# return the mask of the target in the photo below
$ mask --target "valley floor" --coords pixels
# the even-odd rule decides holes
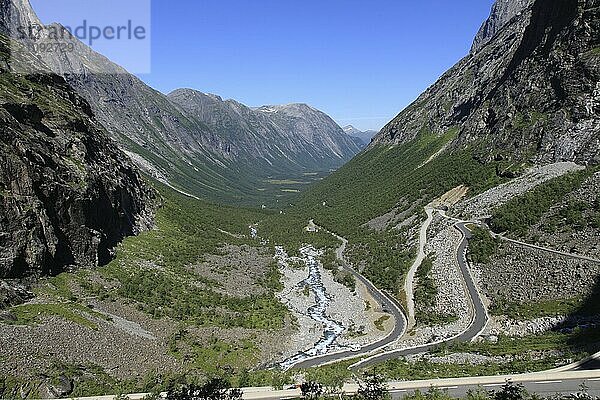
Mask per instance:
[[[35,298],[1,313],[0,334],[0,373],[5,393],[23,392],[25,397],[98,394],[145,391],[185,377],[192,380],[214,375],[228,375],[237,386],[279,385],[301,377],[314,380],[353,379],[348,367],[360,360],[340,357],[340,363],[307,370],[274,371],[266,368],[279,365],[286,369],[311,356],[358,349],[386,338],[398,324],[363,282],[348,277],[343,267],[347,257],[346,241],[305,220],[291,216],[210,206],[163,189],[166,203],[154,231],[127,240],[118,250],[116,261],[96,271],[76,271],[41,280],[34,288]],[[417,267],[411,291],[415,306],[415,325],[380,353],[440,342],[425,354],[412,354],[382,362],[375,370],[390,379],[414,379],[509,373],[549,369],[582,358],[598,350],[600,330],[594,286],[600,271],[597,227],[581,222],[592,209],[577,207],[581,229],[571,230],[565,218],[556,218],[561,209],[546,208],[526,232],[503,234],[516,239],[510,242],[487,233],[497,213],[537,191],[559,179],[572,179],[573,174],[586,174],[560,201],[568,205],[597,202],[600,174],[563,163],[540,168],[475,197],[466,198],[467,189],[458,187],[427,206],[432,210],[423,245],[423,258]],[[456,251],[464,240],[455,223],[466,220],[473,236],[468,245],[468,267],[489,313],[489,321],[472,343],[444,343],[448,339],[465,332],[473,322],[474,309]],[[378,229],[387,229],[386,224],[402,225],[395,214],[378,220]],[[413,223],[408,237],[418,237],[419,217],[403,215]],[[591,260],[572,257],[567,254],[583,255]],[[536,249],[517,242],[536,244]],[[544,249],[560,250],[565,256]]]

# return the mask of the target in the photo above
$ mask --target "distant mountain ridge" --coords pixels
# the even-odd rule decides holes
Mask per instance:
[[[363,146],[367,146],[371,141],[374,136],[378,133],[378,131],[372,130],[362,131],[358,129],[351,125],[346,125],[348,126],[343,127],[344,132],[348,135],[354,138],[358,139]]]
[[[60,71],[71,86],[89,102],[98,119],[107,129],[113,138],[142,170],[159,180],[191,194],[214,201],[238,204],[260,204],[266,200],[257,188],[265,178],[272,176],[296,175],[311,170],[327,171],[338,168],[355,155],[361,149],[324,115],[318,116],[312,108],[306,107],[287,113],[277,113],[277,120],[270,125],[273,129],[256,128],[245,121],[233,121],[237,118],[252,117],[250,112],[235,112],[233,103],[221,105],[222,116],[228,115],[231,120],[227,123],[221,123],[205,113],[191,113],[188,107],[153,89],[136,77],[72,37],[74,52],[49,52],[39,54],[52,71]],[[28,0],[3,0],[3,12],[0,18],[5,33],[14,33],[14,25],[28,26],[40,23]],[[296,133],[289,129],[300,129],[302,133]]]
[[[348,160],[357,150],[353,142],[348,139],[340,127],[326,114],[305,104],[295,104],[268,106],[251,108],[233,100],[224,100],[216,95],[207,94],[191,89],[178,89],[169,94],[168,98],[184,110],[186,114],[204,122],[210,130],[226,140],[228,144],[227,151],[236,158],[261,159],[273,166],[279,165],[283,169],[289,163],[307,169],[336,168]]]

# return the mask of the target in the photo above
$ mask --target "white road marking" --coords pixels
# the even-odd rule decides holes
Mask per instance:
[[[396,389],[394,390],[390,390],[390,392],[395,393],[406,392],[409,390],[401,389]]]
[[[439,389],[446,390],[451,390],[458,389],[458,386],[452,386],[450,387],[442,387]]]
[[[542,381],[538,382],[535,382],[535,384],[552,384],[561,383],[564,381]]]
[[[590,381],[600,381],[600,378],[594,378],[592,379],[587,379]]]
[[[504,386],[504,384],[486,384],[488,385],[483,385],[483,387],[497,387]]]

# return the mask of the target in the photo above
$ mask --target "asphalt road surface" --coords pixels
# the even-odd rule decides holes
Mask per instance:
[[[448,393],[453,398],[465,398],[468,392],[477,390],[490,391],[500,391],[508,380],[523,385],[529,393],[535,393],[542,396],[548,396],[556,394],[570,394],[580,392],[583,384],[587,388],[587,392],[593,396],[600,395],[600,371],[580,371],[578,372],[546,373],[540,373],[506,376],[461,378],[451,379],[439,379],[419,381],[397,382],[388,382],[388,389],[393,399],[401,399],[408,395],[412,394],[416,391],[427,392],[433,387]],[[244,399],[289,399],[297,397],[298,389],[268,393],[259,391],[252,393],[244,392]],[[346,384],[343,391],[348,394],[355,394],[358,389],[358,385]]]
[[[579,371],[575,372],[541,373],[501,376],[437,379],[418,381],[390,382],[386,385],[393,399],[401,399],[417,391],[428,392],[432,387],[448,393],[453,398],[465,398],[468,392],[480,390],[487,391],[499,391],[509,380],[515,383],[523,385],[529,393],[535,393],[542,396],[548,396],[556,394],[571,394],[580,392],[583,384],[586,388],[587,393],[593,396],[600,395],[600,371]],[[295,388],[281,391],[267,390],[259,388],[244,391],[244,399],[251,400],[269,400],[298,398],[300,394],[299,390]],[[345,393],[350,395],[355,394],[358,388],[357,384],[346,384],[343,389]]]
[[[467,287],[474,309],[474,317],[472,323],[466,331],[454,338],[440,342],[407,349],[400,349],[373,356],[357,363],[351,367],[355,369],[362,368],[378,364],[393,359],[397,359],[404,356],[419,354],[430,351],[442,344],[446,344],[458,342],[469,342],[480,334],[486,326],[488,319],[488,315],[480,295],[469,270],[466,258],[466,254],[468,242],[472,235],[466,227],[467,223],[462,222],[455,225],[458,230],[462,233],[463,239],[457,251],[457,259]]]
[[[523,385],[529,392],[544,396],[556,394],[570,394],[580,392],[583,384],[587,389],[588,394],[595,396],[600,396],[600,370],[590,371],[546,372],[516,375],[438,379],[418,381],[388,382],[387,387],[393,399],[400,399],[417,391],[426,392],[433,387],[446,392],[452,397],[464,398],[467,393],[472,390],[499,391],[508,380]],[[268,400],[301,398],[301,394],[299,389],[295,387],[284,390],[278,390],[268,387],[256,387],[252,388],[242,388],[244,400]],[[351,395],[356,393],[359,385],[353,384],[346,384],[343,389],[344,393]],[[94,396],[96,397],[79,398],[79,400],[113,400],[115,396]],[[142,400],[147,393],[129,394],[130,400]]]
[[[551,396],[555,394],[567,394],[578,393],[581,389],[583,383],[588,389],[588,393],[593,396],[600,396],[600,379],[596,378],[589,379],[575,378],[571,379],[541,380],[533,382],[524,382],[522,384],[529,393],[534,393],[544,397]],[[447,392],[452,398],[465,398],[469,391],[483,390],[488,391],[496,391],[500,390],[504,384],[500,383],[488,384],[479,385],[475,384],[459,385],[454,385],[441,387],[442,390]],[[401,399],[409,394],[414,393],[416,389],[391,389],[390,393],[393,399]],[[418,389],[422,392],[429,390],[429,387],[422,387]]]

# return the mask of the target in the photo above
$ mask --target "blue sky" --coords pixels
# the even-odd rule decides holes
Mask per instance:
[[[166,93],[179,87],[188,87],[234,99],[250,106],[296,102],[308,103],[326,112],[342,125],[351,123],[360,129],[379,129],[412,101],[447,69],[468,53],[474,35],[489,13],[493,0],[411,0],[303,0],[153,0],[151,17],[151,73],[138,75],[154,88]],[[57,9],[56,2],[47,11],[34,4],[45,0],[33,0],[34,7],[48,19],[60,19],[55,15],[67,15],[67,11]],[[110,14],[115,18],[124,13],[114,5]],[[106,3],[94,0],[97,5]]]

